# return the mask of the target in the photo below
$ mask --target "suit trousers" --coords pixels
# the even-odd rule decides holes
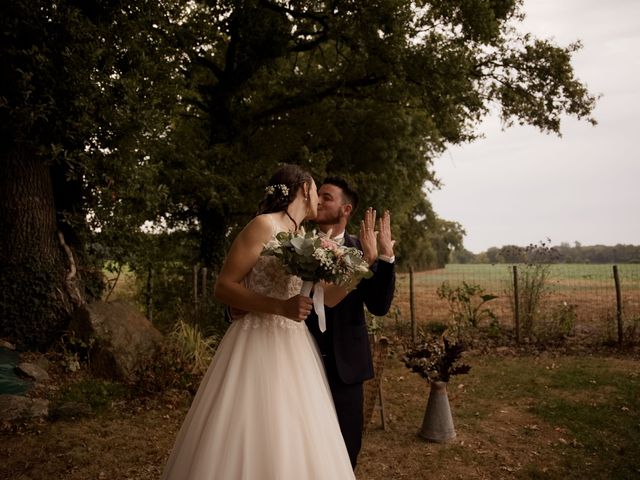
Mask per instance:
[[[335,406],[341,432],[345,442],[352,466],[355,470],[358,455],[360,451],[362,443],[363,423],[363,383],[346,384],[340,380],[335,366],[326,365],[327,375],[331,391]],[[329,364],[332,362],[325,362]]]

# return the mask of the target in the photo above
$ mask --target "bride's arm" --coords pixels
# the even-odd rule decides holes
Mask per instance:
[[[296,296],[287,300],[283,300],[259,294],[248,289],[242,283],[257,261],[265,243],[271,239],[272,225],[268,218],[264,216],[257,216],[238,234],[229,251],[214,287],[214,295],[216,299],[230,306],[246,311],[257,312],[281,315],[299,321],[304,320],[311,308],[311,300],[307,297]]]

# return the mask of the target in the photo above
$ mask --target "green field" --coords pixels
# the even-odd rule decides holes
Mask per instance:
[[[467,281],[482,284],[506,285],[512,281],[513,265],[499,264],[449,264],[444,269],[440,269],[421,272],[416,272],[414,278],[417,284],[438,285],[444,281],[455,282]],[[613,265],[585,264],[550,264],[551,279],[564,283],[574,281],[579,285],[585,282],[614,287],[613,270]],[[640,264],[626,264],[618,266],[619,276],[622,284],[635,289],[640,289]],[[526,268],[523,264],[517,268]]]

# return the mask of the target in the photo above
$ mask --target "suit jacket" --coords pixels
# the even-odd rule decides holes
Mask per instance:
[[[315,338],[323,355],[328,375],[336,375],[344,384],[353,384],[362,382],[374,376],[369,339],[364,308],[376,316],[383,316],[389,311],[395,290],[395,265],[384,261],[376,261],[372,267],[374,274],[371,278],[362,280],[342,301],[333,308],[325,307],[327,330],[323,333],[319,331],[317,314],[313,310],[306,321],[311,333]],[[345,246],[360,248],[359,240],[355,237],[345,234]]]

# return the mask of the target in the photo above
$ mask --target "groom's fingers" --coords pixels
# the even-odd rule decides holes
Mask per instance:
[[[387,234],[391,237],[390,220],[390,211],[386,210],[381,220],[381,230],[384,229],[385,234]]]

